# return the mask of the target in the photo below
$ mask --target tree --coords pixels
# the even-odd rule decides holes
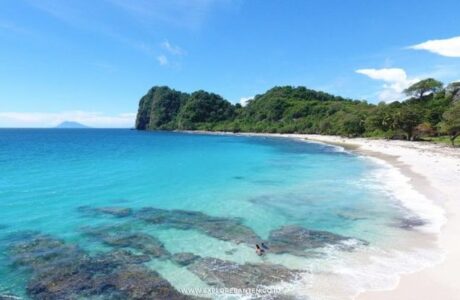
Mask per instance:
[[[164,127],[169,125],[173,121],[177,115],[181,107],[188,97],[188,95],[171,89],[167,87],[157,87],[154,94],[152,99],[150,119],[149,128],[154,129],[164,129]]]
[[[420,81],[412,85],[403,91],[406,95],[415,97],[420,99],[421,98],[426,94],[430,92],[435,93],[441,90],[443,86],[443,83],[432,78],[428,78]]]
[[[171,129],[167,127],[174,127],[173,121],[178,113],[182,104],[187,100],[188,94],[183,93],[173,90],[166,86],[155,86],[150,89],[146,95],[140,99],[138,114],[136,120],[136,128],[141,130],[150,129]]]
[[[215,122],[231,120],[233,118],[235,110],[234,106],[219,95],[201,90],[192,93],[181,109],[177,117],[179,129],[192,129],[196,127],[192,124],[199,123],[215,123]]]
[[[417,110],[412,107],[405,105],[395,112],[394,121],[394,129],[404,131],[406,134],[407,140],[413,140],[414,136],[413,134],[415,128],[421,121],[421,114]]]
[[[416,139],[422,136],[430,136],[434,135],[435,132],[432,127],[430,123],[426,122],[423,122],[415,127],[414,130],[414,138]]]
[[[446,88],[446,96],[448,97],[452,97],[454,101],[456,101],[460,99],[460,81],[456,81],[458,82],[453,82],[449,84]]]
[[[365,129],[370,133],[376,131],[386,132],[392,129],[394,122],[394,113],[391,107],[382,102],[378,104],[365,120]]]
[[[433,128],[445,134],[449,133],[454,140],[457,135],[455,119],[456,111],[448,108],[459,101],[450,93],[460,96],[460,82],[451,83],[444,89],[439,89],[443,84],[433,79],[425,79],[407,89],[422,99],[415,97],[402,102],[382,103],[375,105],[362,101],[348,99],[301,87],[285,86],[275,87],[259,95],[244,106],[230,103],[219,95],[203,91],[198,91],[191,94],[179,92],[167,87],[154,87],[140,100],[136,124],[136,128],[142,130],[172,130],[179,129],[246,132],[272,132],[285,133],[289,132],[396,138],[412,140],[422,136],[430,136],[437,132]]]
[[[455,140],[459,135],[460,137],[460,102],[455,102],[443,115],[443,122],[441,123],[441,127],[443,131],[447,133],[450,137],[451,142],[454,147],[455,145]]]
[[[456,81],[458,82],[453,82],[447,85],[446,90],[446,91],[451,92],[456,92],[460,90],[460,81]]]
[[[364,121],[362,117],[354,114],[353,114],[348,113],[343,116],[341,116],[341,122],[339,123],[342,127],[341,132],[347,136],[349,137],[358,136],[362,134],[365,130],[364,125]]]

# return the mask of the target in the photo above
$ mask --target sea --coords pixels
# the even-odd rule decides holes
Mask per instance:
[[[123,272],[135,265],[139,276],[153,276],[184,297],[225,299],[352,299],[362,291],[391,289],[396,286],[401,275],[425,268],[442,260],[443,255],[435,240],[443,219],[443,212],[412,186],[410,180],[396,168],[380,160],[350,152],[340,147],[281,137],[152,132],[123,129],[0,129],[0,296],[22,299],[91,299],[134,298],[147,289],[143,280],[135,280],[129,285],[117,282]],[[106,278],[109,289],[84,285],[79,281],[93,282],[88,278]],[[123,262],[105,259],[115,252],[125,254]],[[104,261],[101,267],[88,268],[84,262]],[[262,256],[257,254],[255,244],[267,246]]]

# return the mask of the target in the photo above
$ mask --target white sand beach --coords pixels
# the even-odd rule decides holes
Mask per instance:
[[[399,299],[403,300],[460,299],[460,284],[458,280],[458,273],[460,269],[460,245],[459,241],[460,233],[460,149],[456,149],[431,143],[398,141],[376,140],[357,138],[352,139],[333,136],[307,135],[289,135],[292,137],[342,145],[360,153],[383,159],[398,168],[407,176],[411,178],[411,183],[415,188],[444,209],[447,220],[438,237],[439,246],[445,251],[445,258],[442,263],[418,272],[401,276],[399,285],[392,291],[371,291],[365,292],[358,296],[357,300]]]

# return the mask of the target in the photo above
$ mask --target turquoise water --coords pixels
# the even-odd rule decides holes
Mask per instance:
[[[128,223],[160,240],[170,253],[192,252],[203,257],[215,257],[240,263],[265,261],[282,264],[287,267],[308,270],[311,276],[314,268],[328,261],[330,252],[324,250],[320,259],[271,254],[263,258],[256,256],[252,245],[235,243],[219,239],[194,229],[160,227],[142,223],[130,217],[120,218],[102,214],[87,214],[78,207],[123,207],[137,210],[144,207],[198,211],[210,216],[237,220],[252,230],[262,239],[268,239],[270,231],[289,225],[298,225],[305,228],[325,231],[368,242],[366,249],[383,249],[393,242],[398,234],[405,231],[394,224],[408,213],[392,195],[385,191],[375,174],[382,166],[334,147],[280,138],[252,137],[153,132],[141,132],[129,130],[60,130],[0,129],[0,292],[27,297],[25,289],[32,272],[12,264],[8,246],[18,233],[25,230],[33,230],[50,235],[93,253],[107,251],[111,248],[81,234],[84,227]],[[168,260],[153,259],[145,265],[156,270],[177,288],[209,286],[202,279]],[[308,287],[302,286],[302,293],[308,293]]]

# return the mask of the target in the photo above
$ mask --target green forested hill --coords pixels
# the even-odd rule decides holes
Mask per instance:
[[[370,104],[365,101],[348,99],[322,92],[300,87],[285,86],[272,88],[263,94],[255,96],[244,108],[239,104],[234,105],[216,94],[200,90],[191,94],[183,93],[164,86],[157,86],[150,89],[146,95],[141,98],[135,128],[142,130],[195,130],[282,133],[310,133],[352,136],[378,136],[390,138],[403,138],[412,140],[424,136],[433,136],[447,133],[454,140],[460,131],[458,118],[460,91],[460,83],[453,83],[444,88],[441,83],[433,79],[426,79],[406,89],[409,99],[403,102],[381,103],[377,105]]]

